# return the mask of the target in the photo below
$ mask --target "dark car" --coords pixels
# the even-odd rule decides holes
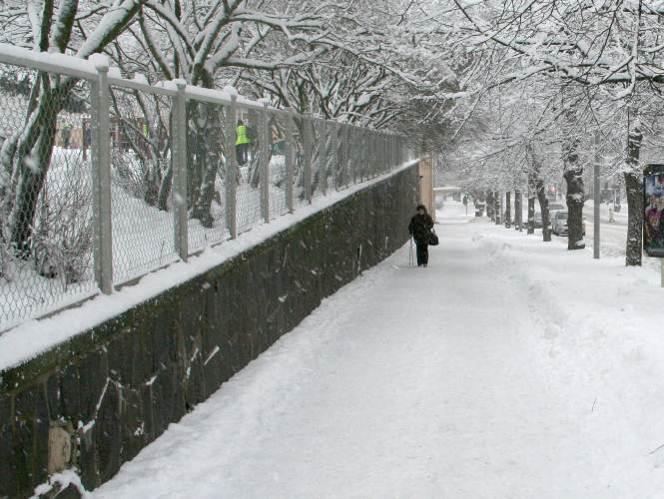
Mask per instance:
[[[485,203],[480,201],[476,201],[474,204],[475,208],[475,216],[478,217],[482,217],[484,213],[485,207]]]

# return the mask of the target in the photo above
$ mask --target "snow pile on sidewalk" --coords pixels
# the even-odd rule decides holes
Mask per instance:
[[[432,249],[429,269],[408,267],[408,246],[326,301],[296,329],[282,339],[123,468],[116,478],[91,494],[98,498],[237,497],[248,498],[373,497],[481,499],[654,498],[664,497],[664,383],[663,290],[659,288],[659,275],[648,269],[625,268],[622,256],[593,261],[591,250],[567,252],[563,240],[545,244],[539,239],[463,215],[463,206],[448,202],[439,217],[440,246]]]

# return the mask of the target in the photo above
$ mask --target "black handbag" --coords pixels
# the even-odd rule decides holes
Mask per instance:
[[[436,233],[432,230],[429,235],[429,240],[428,244],[432,246],[437,246],[439,243],[439,239]]]

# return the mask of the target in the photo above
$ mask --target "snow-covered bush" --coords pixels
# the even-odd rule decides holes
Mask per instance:
[[[113,150],[112,177],[113,183],[126,191],[133,197],[144,200],[146,192],[152,188],[150,184],[150,172],[155,169],[150,167],[150,162],[141,158],[132,150],[123,150],[118,148]],[[156,187],[158,190],[158,182]]]
[[[89,168],[87,163],[81,160],[78,152],[56,151],[49,178],[38,199],[34,234],[32,240],[32,253],[35,264],[35,270],[44,277],[62,279],[65,286],[90,278],[92,245],[92,200]]]

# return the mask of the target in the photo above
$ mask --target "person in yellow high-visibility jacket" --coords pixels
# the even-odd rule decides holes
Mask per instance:
[[[243,165],[247,162],[248,158],[248,153],[249,145],[251,141],[248,135],[248,128],[244,124],[242,120],[238,120],[238,124],[236,130],[236,151],[237,161],[239,165]]]

